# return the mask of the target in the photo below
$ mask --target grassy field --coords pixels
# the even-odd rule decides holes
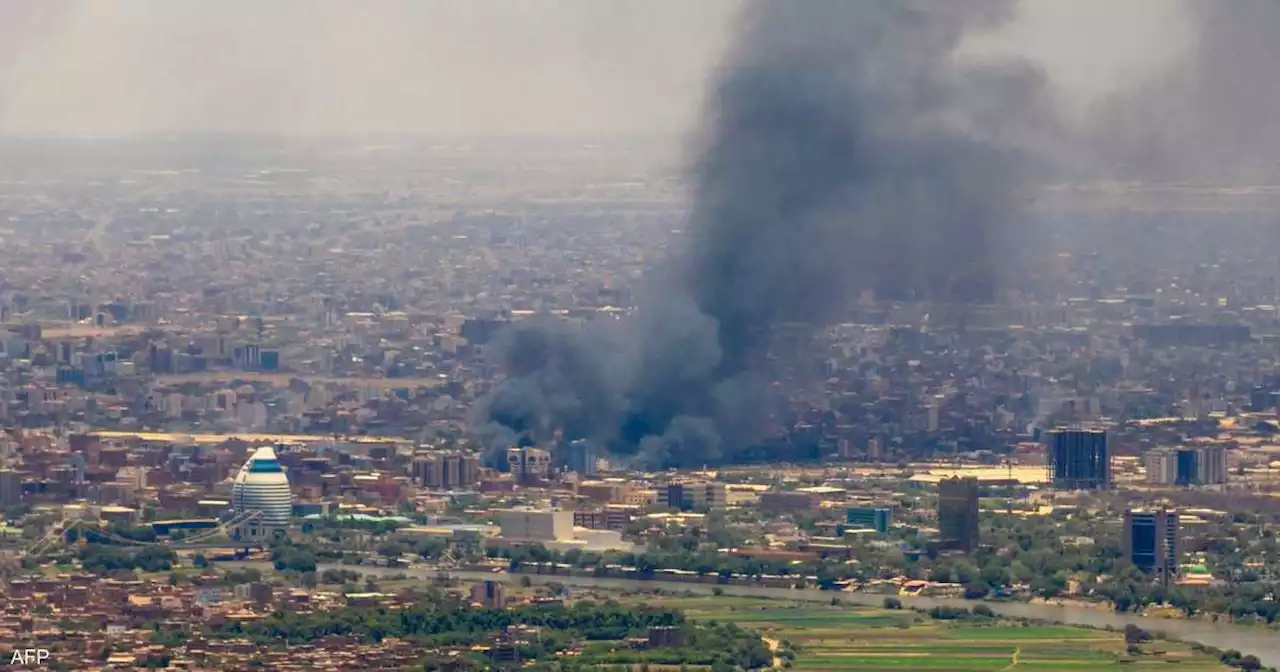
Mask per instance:
[[[788,641],[800,647],[793,671],[902,672],[1024,671],[1139,672],[1158,669],[1176,669],[1180,672],[1216,672],[1230,670],[1215,659],[1195,653],[1183,644],[1159,641],[1142,645],[1143,656],[1127,656],[1122,633],[1063,626],[1004,623],[938,622],[913,612],[842,606],[828,607],[757,598],[719,597],[643,597],[645,601],[683,609],[689,618],[732,622],[761,631],[768,638]]]

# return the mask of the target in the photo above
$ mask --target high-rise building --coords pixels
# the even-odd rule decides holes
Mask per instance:
[[[1180,547],[1179,536],[1179,517],[1177,513],[1162,508],[1154,511],[1129,510],[1125,513],[1123,539],[1125,557],[1136,567],[1149,574],[1153,574],[1166,584],[1176,578],[1178,572]]]
[[[509,470],[520,484],[547,480],[550,476],[551,458],[548,451],[532,447],[522,446],[509,448],[507,452]]]
[[[1164,448],[1151,451],[1144,456],[1144,462],[1147,472],[1147,483],[1153,485],[1197,485],[1226,483],[1227,477],[1226,449],[1218,445],[1195,447],[1185,447],[1174,449]]]
[[[232,505],[237,515],[255,510],[261,512],[261,517],[243,527],[240,532],[242,537],[256,538],[269,535],[287,526],[292,512],[292,500],[289,482],[285,470],[281,465],[273,448],[268,445],[256,450],[241,468],[233,482],[232,491]]]
[[[7,506],[18,504],[21,501],[23,492],[23,479],[21,473],[17,471],[9,469],[0,469],[0,505]]]
[[[884,445],[882,440],[877,437],[873,437],[867,440],[867,457],[871,460],[881,460],[884,456]]]
[[[677,482],[673,482],[661,485],[657,489],[657,504],[665,508],[676,509],[683,508],[685,500],[684,493],[684,484]]]
[[[424,488],[447,490],[473,488],[479,481],[479,466],[478,459],[474,454],[458,452],[436,452],[414,456],[411,468],[411,477]]]
[[[459,485],[465,488],[471,488],[477,485],[480,480],[480,469],[478,457],[473,453],[466,453],[457,455],[457,459],[459,466]]]
[[[971,554],[977,548],[979,540],[979,503],[980,489],[978,480],[972,477],[962,478],[943,479],[939,484],[938,519],[940,538],[940,550],[960,551]]]
[[[1175,451],[1164,449],[1157,449],[1146,453],[1143,457],[1144,465],[1146,469],[1146,481],[1149,485],[1164,486],[1176,484],[1179,472],[1178,457]]]
[[[575,440],[564,446],[564,463],[567,468],[586,477],[594,477],[598,472],[597,453],[593,445],[585,440]]]
[[[441,488],[444,481],[443,470],[443,458],[438,454],[414,456],[411,468],[411,478],[425,488]]]
[[[443,456],[443,476],[446,487],[457,487],[461,482],[461,463],[460,456],[454,454]]]
[[[1176,451],[1176,474],[1175,483],[1179,485],[1188,485],[1198,483],[1199,475],[1199,455],[1197,450],[1192,448],[1181,448]]]
[[[1197,483],[1209,485],[1226,483],[1228,479],[1227,449],[1221,445],[1206,445],[1198,448]]]
[[[1073,490],[1093,490],[1110,488],[1112,481],[1111,468],[1106,431],[1097,429],[1059,429],[1046,432],[1047,462],[1050,478],[1055,488]]]

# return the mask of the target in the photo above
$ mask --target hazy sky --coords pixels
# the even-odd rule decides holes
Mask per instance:
[[[737,0],[115,0],[0,0],[0,134],[101,134],[201,131],[486,134],[528,133],[555,134],[671,133],[685,130],[696,120],[706,79],[718,64]],[[1078,105],[1158,67],[1188,41],[1179,0],[1023,0],[1020,19],[985,46],[1025,53],[1043,62],[1071,105]]]

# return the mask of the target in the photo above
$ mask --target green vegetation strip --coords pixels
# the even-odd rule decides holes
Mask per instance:
[[[891,672],[966,672],[970,671],[1013,672],[1036,671],[1140,672],[1157,669],[1184,672],[1222,672],[1228,669],[1211,657],[1193,653],[1180,645],[1170,643],[1167,655],[1126,656],[1124,637],[1121,633],[1067,626],[1026,624],[975,617],[939,621],[914,612],[861,607],[807,606],[754,598],[713,597],[656,598],[645,596],[646,604],[681,608],[689,619],[734,623],[766,632],[768,637],[799,646],[792,671]]]

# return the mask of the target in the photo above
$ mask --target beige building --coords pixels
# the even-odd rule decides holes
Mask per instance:
[[[423,487],[431,489],[466,489],[475,487],[479,479],[479,461],[475,454],[443,451],[416,455],[412,461],[412,479]]]
[[[523,541],[544,542],[573,539],[573,512],[554,509],[517,508],[497,511],[497,517],[503,539],[513,541]]]
[[[623,540],[618,530],[596,530],[574,526],[574,512],[565,510],[549,509],[518,508],[496,512],[501,532],[500,541],[518,544],[535,543],[550,549],[565,551],[573,549],[602,552],[611,550],[634,551],[634,545]]]
[[[695,481],[672,481],[658,487],[656,499],[659,506],[676,509],[687,508],[698,510],[724,508],[727,504],[727,488],[724,483]]]
[[[617,479],[610,479],[606,480],[585,480],[580,483],[578,489],[579,495],[603,503],[622,504],[627,503],[627,499],[634,489],[631,483]]]
[[[1144,457],[1144,464],[1146,471],[1146,484],[1159,486],[1172,485],[1177,481],[1178,472],[1177,463],[1177,454],[1174,450],[1162,449],[1149,451]]]
[[[531,447],[513,447],[508,449],[507,454],[510,473],[514,475],[519,483],[549,479],[551,464],[551,456],[548,451]]]

